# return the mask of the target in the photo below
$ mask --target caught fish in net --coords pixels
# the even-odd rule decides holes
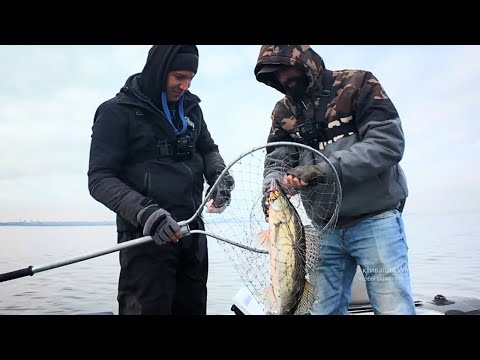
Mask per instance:
[[[319,261],[319,257],[322,250],[319,239],[325,230],[335,225],[341,201],[341,189],[337,173],[331,163],[318,151],[308,146],[291,142],[277,142],[253,149],[243,154],[229,165],[226,169],[235,180],[235,187],[231,194],[231,204],[220,214],[203,213],[207,234],[215,234],[217,238],[228,239],[219,243],[234,266],[244,284],[255,298],[264,307],[266,314],[306,314],[315,299],[315,292],[309,278]],[[296,187],[284,185],[283,177],[290,172],[297,174],[309,174],[308,186]]]

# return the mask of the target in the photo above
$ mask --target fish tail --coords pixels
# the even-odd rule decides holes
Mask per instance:
[[[310,309],[316,299],[316,294],[314,286],[309,282],[310,281],[305,280],[305,284],[303,288],[302,293],[297,306],[294,312],[294,315],[305,315],[309,314]]]

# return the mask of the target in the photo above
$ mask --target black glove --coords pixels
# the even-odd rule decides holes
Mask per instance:
[[[327,182],[327,177],[325,173],[317,166],[301,166],[294,168],[287,172],[287,175],[292,175],[306,182],[310,185],[323,184]]]
[[[177,242],[179,237],[175,234],[180,231],[180,227],[176,221],[171,217],[170,213],[163,209],[158,207],[158,205],[150,205],[140,211],[137,216],[137,220],[143,227],[143,235],[147,236],[151,236],[157,245],[162,245],[168,242]]]
[[[224,175],[224,176],[210,194],[211,185],[207,191],[209,199],[213,199],[213,204],[212,204],[215,208],[222,209],[222,211],[230,204],[231,200],[231,192],[234,188],[235,184],[233,177],[228,173]]]

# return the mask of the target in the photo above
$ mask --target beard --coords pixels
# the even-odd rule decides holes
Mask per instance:
[[[295,81],[295,85],[291,87],[287,87],[286,90],[286,94],[290,96],[295,101],[300,101],[304,98],[306,90],[307,90],[309,83],[308,77],[305,75],[300,77]]]

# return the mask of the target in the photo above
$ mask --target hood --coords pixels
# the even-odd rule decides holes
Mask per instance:
[[[323,59],[308,45],[262,45],[254,71],[257,81],[261,82],[285,94],[284,88],[271,73],[259,73],[264,66],[275,65],[292,65],[296,66],[305,72],[309,80],[309,84],[307,88],[307,93],[312,89],[319,79],[325,67]]]
[[[155,104],[160,105],[162,104],[161,93],[165,90],[167,81],[167,76],[172,64],[173,60],[182,48],[186,47],[193,48],[198,57],[198,50],[196,46],[192,45],[153,45],[149,51],[146,63],[139,77],[139,86],[143,94],[145,94]]]

